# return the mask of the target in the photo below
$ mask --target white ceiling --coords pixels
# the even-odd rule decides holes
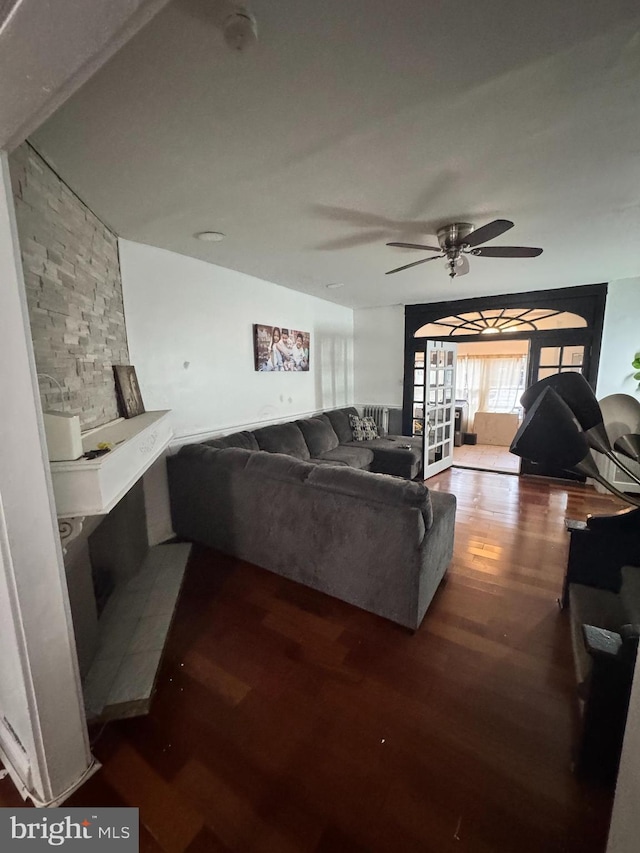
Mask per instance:
[[[259,42],[241,55],[226,48],[218,25],[226,0],[174,0],[32,136],[35,145],[88,204],[123,237],[180,252],[353,307],[408,303],[608,281],[640,274],[640,16],[636,0],[460,0],[456,4],[418,0],[254,0],[251,7],[258,21]],[[387,241],[433,242],[436,225],[463,219],[479,225],[497,217],[514,220],[517,226],[494,243],[541,246],[545,253],[535,260],[471,259],[471,274],[450,282],[441,260],[388,277],[385,271],[428,255],[385,247]],[[224,231],[228,239],[215,245],[199,242],[191,235],[205,229]],[[326,290],[330,282],[344,282],[340,290]]]

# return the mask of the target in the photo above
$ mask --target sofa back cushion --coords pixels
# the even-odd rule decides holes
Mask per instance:
[[[338,446],[339,440],[330,421],[326,415],[321,415],[316,417],[300,420],[296,422],[300,429],[310,452],[311,458],[318,458],[325,452],[332,450]]]
[[[340,409],[324,412],[331,423],[340,443],[345,443],[353,441],[353,435],[349,419],[349,414],[358,416],[358,411],[353,407]]]
[[[256,451],[260,449],[258,444],[253,434],[248,431],[242,431],[222,437],[208,440],[202,443],[207,446],[215,448],[232,448],[230,447],[240,448],[252,451]]]
[[[422,484],[383,474],[378,474],[345,467],[316,466],[307,479],[307,484],[329,491],[391,506],[404,506],[415,507],[421,511],[426,530],[429,530],[433,522],[433,513],[429,489]]]
[[[310,453],[300,428],[294,423],[284,423],[257,429],[253,433],[260,449],[268,452],[285,454],[306,461],[310,459]]]
[[[247,463],[246,472],[252,476],[264,486],[263,478],[268,478],[284,482],[303,483],[315,467],[312,463],[305,462],[287,455],[276,453],[258,452],[253,454]]]
[[[223,466],[231,470],[239,471],[244,469],[254,452],[243,448],[216,448],[204,443],[183,445],[176,456],[182,458],[190,458],[207,465]]]

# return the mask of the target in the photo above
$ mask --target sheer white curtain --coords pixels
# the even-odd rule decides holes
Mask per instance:
[[[525,383],[526,359],[525,355],[487,356],[464,356],[457,357],[456,400],[467,400],[469,407],[468,417],[471,425],[477,411],[492,412],[520,412],[519,399],[524,390]]]

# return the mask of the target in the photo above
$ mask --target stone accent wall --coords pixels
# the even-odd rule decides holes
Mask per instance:
[[[129,364],[117,238],[87,207],[55,173],[27,142],[9,157],[31,328],[38,373],[51,374],[65,389],[65,410],[80,415],[83,429],[99,426],[118,417],[112,364]],[[39,378],[43,409],[62,410],[59,388],[48,379]]]

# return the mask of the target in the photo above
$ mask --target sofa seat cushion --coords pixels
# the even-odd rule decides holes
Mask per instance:
[[[338,446],[339,442],[337,434],[336,434],[330,421],[326,415],[320,415],[316,417],[300,420],[296,422],[302,433],[312,458],[320,458],[322,454],[333,449]]]
[[[351,447],[355,446],[370,449],[373,453],[374,457],[370,470],[379,473],[385,473],[411,480],[418,476],[421,470],[422,454],[422,439],[402,436],[388,436],[365,441],[349,442],[346,446]]]
[[[338,437],[340,444],[342,444],[353,441],[353,435],[349,420],[349,415],[354,415],[358,416],[358,411],[353,406],[348,408],[326,411],[325,414],[331,423],[335,432]]]
[[[260,449],[272,453],[280,453],[295,457],[304,461],[308,461],[311,455],[300,428],[294,423],[284,423],[257,429],[253,433]]]
[[[422,454],[423,440],[421,436],[408,436],[388,434],[385,439],[396,442],[401,445],[410,445],[412,449],[416,450]]]
[[[410,506],[420,510],[424,521],[425,529],[429,530],[433,523],[433,512],[429,490],[423,483],[417,483],[384,474],[375,474],[351,468],[327,468],[318,466],[308,475],[307,484],[333,492],[392,506]]]
[[[316,458],[311,458],[310,463],[317,465],[345,467],[349,467],[347,463],[343,461],[330,460],[326,459]]]
[[[256,451],[260,449],[257,441],[252,433],[248,431],[243,431],[202,442],[202,444],[215,448],[232,448],[230,447],[240,448],[252,451]]]
[[[374,457],[373,451],[365,447],[359,443],[355,446],[351,446],[340,445],[331,450],[324,453],[318,458],[322,461],[341,462],[355,469],[368,469],[372,462]]]

